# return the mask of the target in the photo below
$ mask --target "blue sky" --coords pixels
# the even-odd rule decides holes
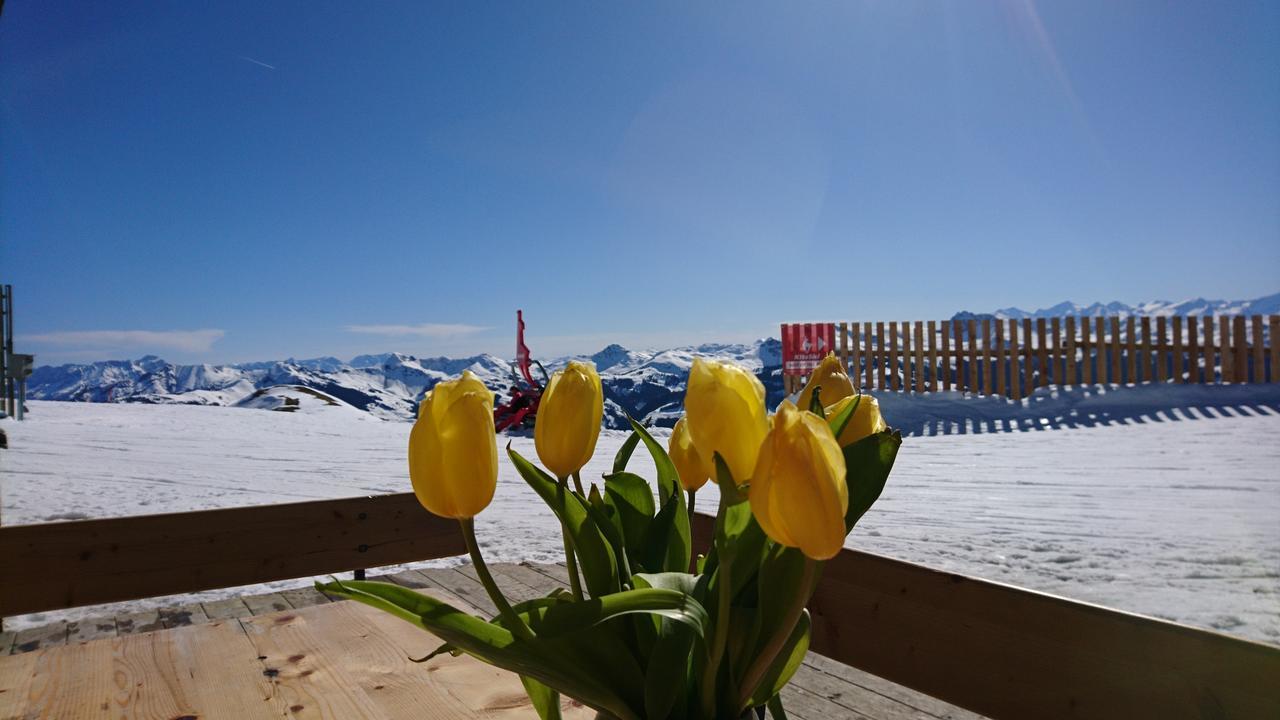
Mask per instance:
[[[234,361],[399,350],[417,354],[512,353],[514,310],[525,308],[534,355],[591,352],[612,341],[640,348],[775,335],[780,321],[924,319],[1007,306],[1041,307],[1061,301],[1255,297],[1277,291],[1280,257],[1280,3],[1129,2],[565,3],[258,3],[12,2],[0,17],[0,279],[15,285],[19,344],[46,363],[158,354],[177,361]]]

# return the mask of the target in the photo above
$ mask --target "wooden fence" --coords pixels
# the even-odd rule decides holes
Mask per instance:
[[[1067,317],[1009,320],[987,318],[905,322],[837,322],[837,353],[854,380],[864,389],[925,392],[958,390],[1021,399],[1038,387],[1159,382],[1196,383],[1249,383],[1280,382],[1280,346],[1273,341],[1280,329],[1280,315],[1201,317]],[[803,386],[803,377],[784,376],[786,392],[794,392]]]
[[[1078,718],[1274,718],[1280,715],[1280,648],[1204,630],[959,575],[845,548],[827,566],[810,606],[813,617],[812,651],[999,720],[1030,717],[1067,720]],[[411,493],[160,515],[0,527],[0,615],[48,610],[452,556],[466,552],[456,524],[426,514]],[[693,523],[695,548],[706,548],[713,530],[713,518],[698,514]],[[73,682],[66,668],[48,670],[49,682]]]

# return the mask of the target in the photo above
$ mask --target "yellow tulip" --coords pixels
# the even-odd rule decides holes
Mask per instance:
[[[819,398],[824,407],[832,404],[841,399],[855,394],[855,389],[841,362],[833,353],[829,353],[810,375],[796,402],[798,409],[809,410],[814,389],[820,387]]]
[[[601,381],[593,363],[572,361],[552,375],[542,396],[535,424],[535,447],[542,464],[559,478],[565,478],[580,470],[592,458],[600,431],[603,412],[603,397]]]
[[[860,400],[855,396],[846,397],[824,409],[828,419],[834,418],[838,414],[844,411],[850,403],[857,401],[858,405],[844,430],[838,438],[838,442],[841,447],[846,447],[870,435],[884,431],[888,427],[881,415],[878,402],[875,398],[867,394],[862,394]]]
[[[842,547],[845,537],[844,516],[848,506],[845,463],[842,452],[826,421],[814,413],[797,409],[790,401],[784,401],[775,416],[773,427],[763,444],[749,490],[749,500],[754,517],[767,535],[780,544],[798,548],[807,556],[816,560],[826,560],[836,555]]]
[[[744,484],[751,476],[761,444],[769,428],[765,404],[765,390],[754,374],[734,364],[695,358],[688,379],[685,402],[689,431],[695,448],[709,466],[714,466],[714,454],[719,452],[737,484]]]
[[[462,519],[474,517],[489,505],[495,492],[497,475],[497,452],[493,416],[493,393],[471,372],[465,371],[459,379],[439,383],[423,398],[418,419],[411,430],[408,452],[410,478],[417,498],[428,511],[443,517]]]
[[[706,463],[694,446],[688,427],[687,418],[681,417],[673,428],[668,447],[669,455],[678,472],[681,484],[685,490],[695,491],[701,488],[708,479],[716,481],[713,463]]]

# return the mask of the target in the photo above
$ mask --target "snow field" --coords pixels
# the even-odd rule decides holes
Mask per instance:
[[[936,412],[935,435],[907,437],[885,494],[850,537],[849,546],[923,564],[1280,644],[1280,415],[1271,401],[1203,410],[1195,402],[1173,403],[1167,411],[1116,411],[1107,423],[1079,414],[1072,422],[1029,423],[1036,431],[1017,432],[1029,410],[1014,414],[1013,431]],[[0,452],[0,518],[11,524],[190,510],[408,491],[404,452],[410,425],[318,403],[287,413],[243,408],[34,402],[27,423],[4,422],[11,448]],[[554,518],[504,458],[494,503],[476,521],[481,544],[490,560],[552,562],[563,559]],[[607,472],[626,433],[605,430],[583,480],[589,482]],[[7,619],[6,628],[126,611],[119,608],[83,608]],[[301,580],[188,595],[184,602],[298,586]],[[920,421],[918,409],[886,397],[885,412],[892,424],[895,404],[909,426]],[[629,468],[652,479],[652,464],[640,447]],[[537,458],[531,437],[514,437],[511,446],[528,458]],[[708,512],[717,504],[714,485],[699,493],[698,506]],[[130,602],[129,611],[173,603],[173,598]]]

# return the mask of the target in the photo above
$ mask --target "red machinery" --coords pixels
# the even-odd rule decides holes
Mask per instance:
[[[542,364],[531,358],[529,349],[524,341],[524,323],[521,310],[517,310],[517,328],[516,363],[511,366],[512,384],[506,400],[494,408],[495,430],[501,432],[510,428],[533,428],[543,389],[548,381],[548,376]],[[534,379],[531,369],[535,364],[540,371],[543,379],[541,383]]]

